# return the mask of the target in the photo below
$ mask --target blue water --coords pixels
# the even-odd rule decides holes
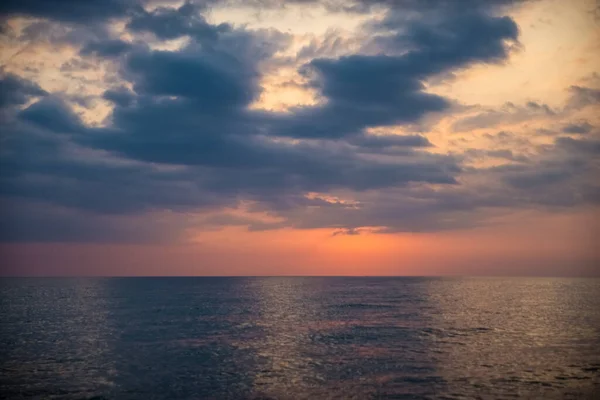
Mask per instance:
[[[243,399],[500,398],[600,398],[600,280],[564,279],[442,278],[157,278],[47,279],[5,279],[1,280],[0,398],[78,399]]]

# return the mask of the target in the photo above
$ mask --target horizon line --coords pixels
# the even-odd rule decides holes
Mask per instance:
[[[0,275],[0,279],[9,278],[46,278],[50,279],[54,278],[58,279],[65,278],[99,278],[103,279],[118,278],[221,278],[544,278],[575,279],[600,279],[600,275],[503,275],[478,275],[456,274],[434,275]]]

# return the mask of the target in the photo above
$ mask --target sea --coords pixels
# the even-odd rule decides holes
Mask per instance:
[[[310,277],[158,278],[4,278],[0,280],[0,397],[4,399],[432,399],[600,399],[600,279],[527,278]]]

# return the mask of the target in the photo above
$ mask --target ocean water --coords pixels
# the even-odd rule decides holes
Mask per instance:
[[[0,286],[0,398],[51,399],[376,399],[551,398],[600,399],[600,280],[556,279],[450,278],[178,278],[2,279]]]

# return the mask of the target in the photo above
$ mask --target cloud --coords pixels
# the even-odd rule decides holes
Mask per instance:
[[[252,191],[262,187],[264,179],[271,179],[273,186],[280,190],[326,190],[330,187],[347,187],[358,190],[393,184],[401,185],[414,181],[425,181],[435,183],[451,183],[455,181],[452,175],[458,169],[451,159],[433,155],[415,155],[414,159],[407,162],[384,162],[361,158],[356,151],[343,144],[326,146],[307,143],[293,143],[271,139],[286,134],[304,115],[300,109],[290,116],[249,110],[248,106],[260,93],[258,63],[278,49],[278,45],[265,45],[264,41],[274,37],[263,32],[226,31],[220,33],[208,48],[192,44],[177,51],[153,51],[146,49],[135,49],[125,57],[123,67],[124,75],[130,79],[137,97],[117,105],[112,114],[112,125],[110,129],[86,135],[81,144],[97,147],[146,162],[168,163],[210,168],[245,168],[237,175],[256,174],[245,178],[243,191]],[[423,147],[430,144],[424,137],[371,137],[355,135],[349,144],[366,148],[398,146],[409,147]],[[323,129],[323,122],[313,117],[309,119],[312,129]],[[336,110],[326,109],[325,113],[335,113],[338,120],[343,116]],[[415,98],[436,97],[418,93]],[[238,52],[241,43],[245,46],[247,52]],[[229,171],[221,171],[224,179]],[[104,96],[113,96],[113,92],[107,92]],[[378,126],[383,121],[373,120]],[[276,44],[281,36],[275,36]]]
[[[328,227],[342,235],[347,230],[359,230],[363,227],[381,227],[370,232],[376,233],[437,231],[463,229],[486,225],[499,215],[516,210],[543,210],[557,212],[584,205],[598,206],[600,187],[597,182],[600,169],[597,159],[600,149],[596,140],[578,140],[570,138],[558,138],[552,145],[543,147],[538,154],[513,162],[491,167],[467,168],[460,174],[461,184],[447,186],[439,189],[425,185],[410,185],[403,187],[389,187],[357,194],[352,197],[360,206],[356,207],[312,208],[294,208],[279,211],[278,216],[287,220],[278,226],[292,226],[297,229],[307,229]],[[496,152],[492,150],[484,152],[489,156],[511,157],[509,152]]]
[[[403,69],[403,59],[386,56],[356,56],[343,57],[335,60],[321,59],[314,60],[306,67],[317,74],[310,85],[319,91],[326,100],[324,105],[298,108],[292,117],[284,118],[282,124],[275,125],[276,133],[297,137],[319,137],[332,138],[357,134],[367,127],[384,126],[414,122],[429,112],[441,111],[449,107],[449,102],[441,97],[424,92],[424,85],[408,71]]]
[[[139,215],[108,215],[93,213],[76,209],[47,204],[43,201],[34,201],[22,198],[19,202],[0,200],[0,242],[54,242],[85,243],[89,242],[104,243],[176,243],[185,240],[184,231],[190,227],[190,222],[186,215],[179,215],[171,213],[158,213]]]
[[[464,152],[466,157],[480,160],[488,158],[502,159],[507,160],[518,162],[525,162],[529,159],[525,156],[516,154],[512,150],[504,148],[494,150],[474,149],[468,149]]]
[[[16,106],[24,104],[32,97],[45,96],[49,94],[35,83],[10,73],[5,73],[0,70],[0,109],[12,106]]]
[[[500,166],[488,170],[491,175],[507,183],[510,187],[519,191],[511,195],[522,203],[556,207],[570,207],[580,204],[597,204],[597,198],[589,195],[597,191],[597,177],[600,172],[600,166],[597,162],[597,156],[600,152],[600,142],[596,139],[574,139],[570,137],[557,137],[552,145],[542,147],[540,152],[526,163]]]
[[[200,13],[202,7],[188,1],[178,8],[160,6],[150,12],[142,10],[135,14],[126,27],[133,32],[152,32],[157,38],[165,40],[175,39],[184,36],[192,36],[195,40],[202,41],[207,41],[216,40],[221,32],[231,31],[231,27],[227,24],[211,25],[206,20]]]
[[[60,98],[53,96],[49,96],[39,101],[34,103],[16,115],[21,120],[58,133],[71,133],[81,131],[85,128],[79,118]]]
[[[111,107],[104,124],[90,127],[74,109],[75,97],[44,91],[39,85],[14,75],[4,74],[0,83],[0,103],[8,118],[2,121],[2,147],[0,155],[0,196],[7,205],[0,215],[10,229],[3,231],[0,240],[168,240],[192,225],[184,220],[187,213],[210,215],[194,222],[211,226],[244,225],[250,230],[331,228],[338,234],[356,234],[372,226],[373,232],[426,231],[463,228],[485,223],[489,210],[537,205],[564,206],[594,201],[597,190],[589,179],[577,176],[577,167],[593,173],[597,143],[561,137],[543,149],[526,142],[528,157],[509,149],[505,142],[517,140],[507,132],[493,137],[499,148],[445,154],[427,134],[394,134],[401,124],[406,132],[419,132],[412,126],[432,114],[451,111],[455,100],[428,92],[428,80],[478,64],[503,64],[518,44],[518,29],[512,18],[495,15],[495,7],[512,2],[464,2],[455,10],[448,1],[327,3],[331,10],[360,12],[377,3],[388,8],[384,18],[364,26],[361,32],[372,37],[358,53],[340,56],[305,50],[299,72],[320,98],[316,105],[291,107],[287,112],[264,111],[253,107],[263,92],[264,74],[282,63],[293,66],[295,61],[281,55],[294,41],[288,33],[209,23],[202,15],[204,5],[188,3],[176,7],[141,8],[142,3],[107,1],[105,10],[93,16],[98,3],[93,1],[67,9],[62,2],[53,10],[40,2],[28,1],[3,7],[4,14],[33,16],[77,24],[77,32],[88,30],[86,24],[120,17],[124,31],[114,34],[96,27],[70,44],[80,50],[61,72],[91,70],[100,63],[110,70],[101,94],[93,94],[104,107]],[[510,103],[505,110],[488,110],[456,124],[461,130],[526,119],[555,117],[555,112],[544,104],[531,102],[520,107]],[[594,102],[593,88],[572,88],[574,105]],[[510,165],[477,168],[466,165],[470,158],[496,159]],[[231,215],[222,210],[248,207],[250,213],[267,214],[270,219]],[[160,47],[155,43],[185,37],[180,46]],[[135,219],[167,213],[166,222]],[[581,123],[565,130],[586,129]]]
[[[404,12],[424,12],[434,10],[438,10],[458,12],[469,11],[476,9],[488,9],[504,6],[508,6],[526,2],[523,0],[489,0],[485,1],[473,0],[465,0],[458,2],[447,0],[337,0],[215,0],[206,2],[210,4],[235,5],[243,5],[249,7],[262,9],[267,8],[284,8],[291,5],[301,5],[309,7],[313,7],[316,5],[322,6],[330,12],[339,13],[359,13],[361,14],[370,13],[379,9],[393,9]]]
[[[464,117],[459,119],[453,123],[452,128],[454,132],[464,132],[484,128],[491,128],[501,124],[504,125],[516,124],[533,119],[545,119],[550,118],[556,115],[555,111],[545,104],[539,104],[535,102],[529,102],[524,105],[516,105],[512,102],[508,102],[498,109],[488,109],[470,116]]]
[[[0,15],[19,16],[27,16],[50,19],[65,22],[83,23],[117,17],[121,17],[132,7],[137,5],[135,1],[123,0],[95,0],[75,1],[53,0],[7,0],[0,3]]]
[[[586,121],[582,121],[584,122],[576,123],[572,123],[567,125],[562,128],[562,132],[564,133],[575,134],[585,134],[590,132],[594,127]]]
[[[584,154],[600,154],[600,140],[596,138],[592,139],[574,139],[570,137],[560,137],[556,139],[556,145],[560,148],[567,150]]]
[[[257,84],[258,76],[252,65],[245,64],[237,58],[224,52],[207,52],[202,49],[196,52],[142,51],[136,51],[128,56],[125,68],[128,74],[134,76],[134,90],[139,93],[157,96],[180,96],[192,100],[203,108],[220,109],[228,107],[238,107],[247,105],[255,99],[259,92]]]
[[[510,175],[505,178],[508,183],[513,186],[518,188],[525,189],[532,188],[560,183],[572,178],[573,174],[573,171],[563,169],[562,166],[558,166],[552,169],[549,168],[542,171],[535,170],[531,171],[524,171]]]
[[[133,103],[135,99],[135,95],[130,90],[126,88],[121,86],[122,87],[117,87],[108,90],[103,93],[103,98],[113,103],[117,106],[122,107],[127,107]]]
[[[355,54],[334,59],[321,58],[313,59],[302,68],[301,72],[309,81],[309,86],[318,92],[323,99],[323,104],[295,108],[291,116],[284,116],[274,122],[272,128],[273,134],[305,138],[336,138],[358,134],[368,127],[387,126],[417,122],[428,113],[445,111],[450,107],[451,101],[435,94],[428,93],[424,83],[428,78],[476,63],[498,63],[506,59],[510,51],[510,42],[516,43],[519,31],[513,20],[507,17],[494,17],[481,12],[455,13],[429,21],[423,19],[400,24],[394,11],[390,11],[385,19],[369,28],[375,35],[374,41],[380,49],[393,55],[382,54],[370,55]]]
[[[407,147],[429,147],[433,145],[425,136],[419,135],[404,135],[389,134],[385,135],[362,135],[350,138],[348,142],[357,146],[363,149],[374,149],[381,150],[396,147],[406,148]]]
[[[198,121],[193,118],[189,126],[182,118],[195,112],[196,102],[170,102],[172,118],[164,112],[170,109],[160,102],[155,110],[146,104],[117,106],[113,128],[87,128],[65,103],[53,96],[34,103],[18,113],[12,123],[4,126],[4,153],[1,159],[2,171],[1,194],[8,197],[25,198],[99,214],[130,214],[160,209],[191,210],[229,205],[234,207],[240,199],[245,198],[282,205],[292,195],[309,191],[327,191],[336,187],[363,190],[422,181],[437,183],[454,183],[453,175],[459,170],[451,157],[414,153],[405,161],[385,162],[363,158],[350,146],[333,143],[327,146],[304,143],[275,142],[270,139],[253,135],[227,135],[211,131],[202,141],[191,134]],[[173,133],[165,139],[165,129],[181,129],[191,133],[179,140]],[[142,161],[135,162],[99,151],[101,147]],[[149,162],[187,166],[173,169],[157,167]],[[386,139],[409,145],[402,137]],[[230,127],[237,133],[241,128],[233,123]],[[181,125],[173,125],[173,121],[180,121]]]
[[[335,230],[332,234],[332,236],[336,236],[345,235],[352,236],[359,235],[361,234],[361,230],[357,228],[343,228],[345,229],[341,229]]]
[[[595,105],[600,103],[600,89],[596,89],[594,88],[574,85],[569,88],[569,92],[572,93],[568,102],[567,108],[576,109],[580,109],[590,105]]]
[[[106,57],[104,58],[116,57],[128,51],[132,48],[132,45],[126,42],[116,39],[109,39],[102,41],[95,41],[88,43],[81,49],[80,54],[84,56],[91,55],[95,55],[99,57]]]

